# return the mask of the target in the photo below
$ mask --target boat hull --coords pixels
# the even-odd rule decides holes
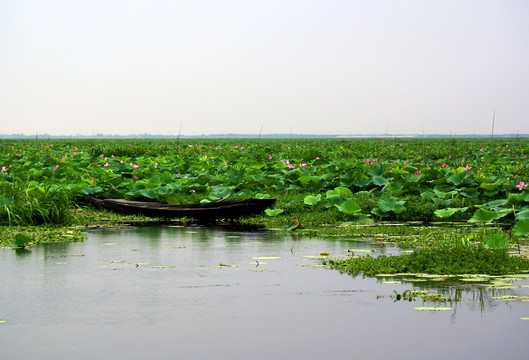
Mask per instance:
[[[86,197],[87,201],[100,207],[124,214],[132,214],[141,215],[149,217],[174,218],[191,218],[199,220],[233,219],[260,213],[274,204],[276,199],[254,199],[222,201],[196,204],[187,204],[175,205],[152,202],[134,201],[122,199],[105,199]]]

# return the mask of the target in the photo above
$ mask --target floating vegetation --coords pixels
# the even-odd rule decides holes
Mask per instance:
[[[118,260],[109,260],[106,262],[111,263],[124,263],[125,261],[126,260],[121,260],[122,259]]]
[[[239,235],[230,235],[225,237],[228,239],[238,239],[242,237]]]
[[[322,264],[299,264],[296,266],[302,267],[306,267],[317,268],[326,267],[326,265]]]
[[[320,256],[324,256],[328,257],[329,256],[329,252],[322,252],[321,251]]]
[[[422,306],[420,307],[416,307],[412,308],[415,310],[422,311],[447,311],[452,310],[452,307],[430,307]]]
[[[529,317],[521,317],[520,320],[529,320]]]
[[[70,263],[66,262],[57,262],[54,264],[59,265],[66,265]]]
[[[323,255],[325,256],[319,255],[305,255],[300,257],[313,260],[323,260],[328,258],[328,255]]]
[[[220,268],[229,267],[239,267],[239,265],[225,264],[219,263],[221,264],[215,265],[212,266],[214,267]]]
[[[504,296],[500,296],[494,297],[493,295],[492,299],[502,300],[504,301],[508,301],[519,300],[520,297],[515,295],[506,295]]]
[[[282,257],[276,256],[263,256],[259,257],[252,257],[253,260],[282,260]]]
[[[143,251],[140,249],[131,249],[131,251]]]
[[[265,268],[255,268],[253,269],[249,269],[249,271],[254,272],[261,272],[269,270]]]
[[[33,246],[33,239],[23,234],[17,234],[15,237],[15,241],[7,245],[9,246],[9,247],[17,249],[22,249],[31,246]]]
[[[356,253],[369,253],[376,252],[376,250],[372,249],[346,249],[345,252]]]
[[[329,260],[328,262],[331,267],[354,276],[362,275],[367,276],[374,276],[381,273],[387,274],[398,273],[455,274],[475,274],[479,276],[486,274],[496,275],[517,274],[521,271],[529,269],[529,263],[527,259],[509,256],[505,250],[490,249],[483,246],[471,245],[462,245],[450,248],[420,248],[409,254],[394,256],[381,255],[374,257],[369,255],[343,260]]]
[[[253,242],[249,242],[249,244],[254,245],[259,245],[263,243],[256,241],[251,241]]]
[[[403,282],[399,281],[394,281],[396,280],[391,281],[387,280],[389,281],[383,281],[384,284],[400,284]]]
[[[108,266],[106,265],[98,265],[97,268],[108,268]]]
[[[75,257],[83,257],[86,255],[82,254],[71,254],[68,256]]]
[[[117,245],[117,243],[107,242],[109,243],[105,243],[102,245],[107,246],[113,246]]]
[[[152,266],[148,266],[148,268],[159,269],[168,269],[176,267],[173,265],[150,265]]]
[[[490,281],[490,278],[480,277],[470,277],[468,278],[463,278],[459,279],[462,281],[469,282],[485,282]]]
[[[6,323],[6,320],[0,319],[0,324],[5,323]]]
[[[452,300],[447,298],[441,294],[436,293],[434,294],[430,293],[426,290],[411,290],[407,289],[401,294],[394,290],[394,294],[390,296],[396,301],[404,300],[405,301],[413,301],[419,298],[426,302],[447,302]]]

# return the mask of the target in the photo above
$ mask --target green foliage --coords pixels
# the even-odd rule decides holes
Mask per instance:
[[[308,195],[304,198],[304,202],[305,204],[313,206],[314,205],[321,201],[321,194],[319,194],[315,196],[313,195]]]
[[[66,223],[71,220],[68,214],[74,205],[80,203],[85,195],[179,203],[221,199],[257,197],[263,194],[277,199],[286,216],[299,213],[317,223],[348,221],[357,213],[374,214],[383,220],[432,221],[443,219],[458,221],[471,219],[475,223],[510,222],[526,219],[529,203],[529,189],[515,187],[522,181],[527,182],[529,177],[528,143],[527,139],[502,139],[493,146],[478,139],[461,139],[455,143],[447,139],[432,139],[425,154],[423,142],[412,139],[385,139],[383,157],[378,139],[261,139],[258,143],[254,140],[229,139],[139,140],[124,139],[120,140],[75,140],[29,141],[3,140],[0,145],[0,222],[6,224]],[[355,201],[362,212],[344,205],[348,201]],[[479,206],[475,213],[461,209]]]
[[[487,236],[483,244],[484,248],[496,250],[506,250],[510,248],[509,239],[508,237],[503,234],[492,234],[488,236]]]
[[[280,214],[284,212],[284,209],[266,209],[265,212],[268,216],[274,217],[279,215]]]
[[[23,234],[17,234],[14,241],[7,246],[9,246],[13,248],[24,248],[28,246],[33,240],[29,237]]]
[[[519,236],[528,236],[529,234],[529,219],[522,219],[516,223],[512,229],[513,234]]]
[[[391,256],[381,255],[377,257],[366,256],[353,258],[345,260],[330,260],[328,265],[353,276],[363,275],[372,276],[379,274],[414,273],[439,274],[483,274],[500,275],[520,272],[529,270],[529,261],[525,258],[510,256],[505,249],[492,249],[481,246],[467,246],[465,247],[456,247],[448,249],[432,248],[417,249],[413,253],[397,256]]]

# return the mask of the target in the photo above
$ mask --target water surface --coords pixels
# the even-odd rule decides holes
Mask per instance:
[[[7,321],[0,325],[0,349],[3,359],[298,359],[346,358],[365,359],[528,358],[529,321],[519,320],[529,316],[529,302],[493,300],[491,296],[509,294],[528,295],[529,289],[522,288],[494,291],[474,286],[462,291],[462,301],[452,305],[452,311],[426,312],[413,310],[421,301],[392,301],[391,294],[413,288],[413,283],[387,284],[380,279],[354,278],[334,270],[310,266],[319,262],[305,257],[327,251],[332,255],[347,255],[346,249],[372,249],[379,253],[396,253],[398,248],[380,247],[369,241],[282,238],[271,232],[245,232],[216,229],[157,226],[114,230],[92,230],[86,241],[78,243],[39,245],[26,252],[0,248],[0,318]],[[516,285],[529,283],[519,280]]]

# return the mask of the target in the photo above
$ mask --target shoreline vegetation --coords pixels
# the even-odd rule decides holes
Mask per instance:
[[[218,224],[273,230],[301,239],[305,237],[337,237],[367,239],[383,246],[396,245],[413,249],[441,249],[472,248],[503,252],[527,245],[529,232],[529,159],[529,138],[476,139],[453,138],[299,139],[69,139],[38,140],[0,139],[0,244],[4,246],[22,241],[22,235],[28,245],[48,242],[79,241],[84,238],[83,231],[88,228],[165,223],[165,219],[149,219],[139,216],[124,216],[93,208],[82,200],[85,195],[171,203],[194,203],[224,199],[277,198],[276,205],[261,215],[241,219],[234,223],[222,222]],[[177,219],[180,224],[194,227],[192,219]]]

